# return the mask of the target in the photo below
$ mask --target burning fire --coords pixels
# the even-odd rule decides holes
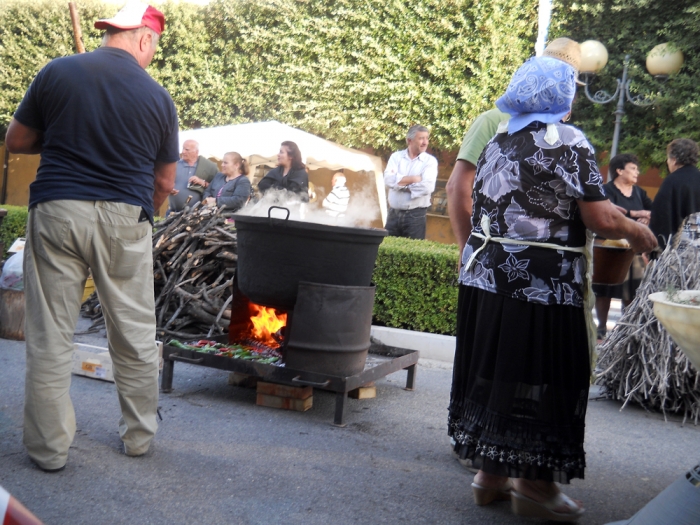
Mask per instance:
[[[279,313],[273,308],[267,308],[267,307],[250,303],[250,309],[252,313],[250,320],[253,326],[251,330],[251,334],[255,340],[268,346],[274,348],[279,347],[279,335],[275,336],[287,323],[287,313]]]

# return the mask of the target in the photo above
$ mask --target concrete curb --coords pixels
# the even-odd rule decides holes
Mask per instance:
[[[413,350],[419,350],[421,359],[444,362],[451,365],[454,360],[456,337],[420,332],[412,331],[373,325],[371,328],[371,336],[389,346],[393,346]]]

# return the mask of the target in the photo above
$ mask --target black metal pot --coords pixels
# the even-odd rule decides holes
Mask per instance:
[[[284,310],[292,310],[296,302],[298,285],[300,281],[343,286],[370,286],[379,245],[387,234],[387,230],[379,229],[342,227],[288,220],[289,212],[286,208],[271,207],[268,211],[268,218],[234,215],[238,241],[237,279],[240,290],[255,303]],[[287,214],[285,220],[269,217],[274,208],[283,209]]]
[[[350,376],[360,373],[364,369],[370,343],[370,331],[375,292],[374,286],[338,286],[304,282],[299,282],[298,299],[293,311],[293,321],[290,328],[285,357],[286,366],[293,369],[344,377]]]

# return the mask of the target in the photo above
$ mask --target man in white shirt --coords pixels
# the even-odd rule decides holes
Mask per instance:
[[[414,125],[409,130],[406,137],[407,149],[396,152],[391,155],[384,173],[384,181],[388,191],[389,210],[386,225],[389,235],[417,239],[425,239],[427,210],[431,203],[431,195],[435,188],[437,176],[437,159],[426,152],[429,140],[429,131],[426,127],[419,125]]]

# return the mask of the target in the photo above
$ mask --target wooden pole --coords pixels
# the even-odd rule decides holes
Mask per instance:
[[[69,2],[69,7],[70,13],[73,29],[73,33],[75,45],[77,53],[85,53],[85,48],[82,39],[82,34],[80,24],[79,16],[76,3],[74,2]]]

